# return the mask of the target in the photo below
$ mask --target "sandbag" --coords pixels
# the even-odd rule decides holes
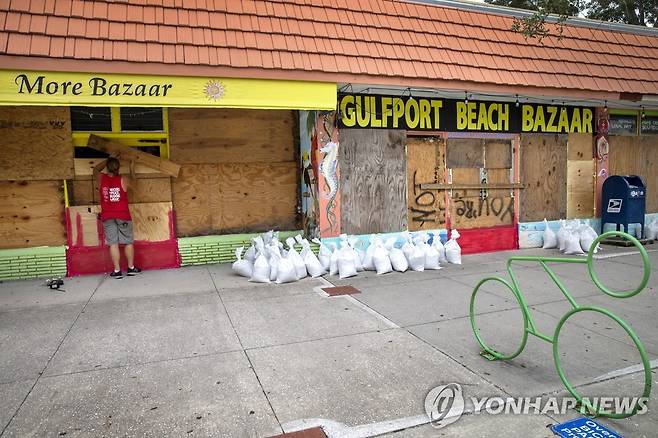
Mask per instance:
[[[405,272],[409,267],[408,261],[401,249],[393,247],[389,252],[389,258],[393,269],[398,272]]]
[[[325,272],[325,270],[318,259],[310,249],[306,252],[304,256],[304,260],[309,277],[310,275],[313,279],[322,276]]]
[[[252,263],[252,266],[255,260],[257,251],[255,245],[252,241],[252,244],[247,250],[244,255],[244,259]]]
[[[433,246],[438,253],[439,255],[439,263],[447,263],[447,261],[445,253],[445,248],[442,242],[439,234],[436,234],[433,238],[432,246]]]
[[[454,264],[461,264],[461,248],[457,242],[457,240],[460,236],[456,229],[451,231],[450,239],[445,246],[446,254],[446,258],[449,263]]]
[[[373,259],[376,271],[378,275],[388,273],[392,271],[392,267],[388,252],[385,247],[380,244],[374,249],[373,255]]]
[[[281,255],[279,251],[278,242],[271,240],[270,244],[268,245],[267,250],[270,255],[269,259],[270,269],[270,276],[269,274],[270,281],[276,281],[278,273],[278,265]]]
[[[569,231],[566,227],[565,221],[561,220],[560,223],[560,228],[557,233],[556,235],[557,241],[557,246],[560,252],[564,252],[566,248],[566,238],[569,233]]]
[[[332,251],[317,238],[315,238],[311,241],[320,245],[319,253],[318,258],[324,270],[328,271],[330,267],[330,264]]]
[[[263,253],[259,253],[256,258],[254,263],[252,275],[249,281],[253,282],[264,283],[270,283],[270,264],[268,260]]]
[[[415,271],[420,272],[424,271],[425,267],[425,252],[421,246],[413,245],[411,253],[409,257],[409,265],[411,269]]]
[[[362,266],[364,270],[369,271],[375,271],[376,269],[374,264],[373,255],[376,248],[376,243],[378,242],[378,238],[372,234],[369,240],[369,245],[364,254],[362,260]]]
[[[582,225],[579,230],[579,234],[580,238],[579,239],[581,248],[584,252],[588,252],[591,246],[594,241],[599,236],[596,232],[591,226],[587,225]],[[597,243],[597,247],[592,251],[596,254],[600,248]]]
[[[251,278],[253,271],[253,266],[251,262],[245,259],[241,259],[241,254],[245,247],[241,247],[236,249],[235,254],[237,259],[232,265],[232,270],[236,272],[240,276]]]
[[[578,254],[583,254],[583,251],[581,247],[579,234],[575,232],[568,232],[565,238],[565,254],[573,255]]]
[[[645,226],[645,232],[646,238],[651,239],[658,239],[658,222],[655,218],[651,223]]]
[[[408,262],[411,262],[411,258],[413,253],[415,249],[415,244],[414,246],[411,242],[407,241],[403,245],[401,249],[406,258],[407,258]]]
[[[425,257],[425,264],[424,268],[428,270],[437,270],[441,269],[440,262],[440,257],[438,251],[434,247],[427,244],[424,244],[422,247],[424,251]]]
[[[298,280],[295,267],[293,261],[288,258],[280,258],[277,256],[270,258],[270,262],[274,258],[278,259],[277,273],[276,282],[277,284],[293,282]]]
[[[336,275],[339,273],[338,266],[339,251],[337,249],[335,244],[331,244],[333,248],[332,254],[330,260],[330,266],[329,271],[330,275]]]
[[[356,267],[354,257],[354,253],[352,249],[348,246],[343,246],[338,253],[338,258],[337,260],[339,277],[340,279],[347,278],[357,275]]]
[[[294,247],[295,242],[294,238],[291,237],[285,240],[289,248],[287,256],[287,259],[291,261],[295,269],[297,279],[301,279],[307,277],[306,265],[304,261]]]
[[[544,224],[545,228],[543,234],[543,243],[542,248],[547,249],[558,248],[558,241],[556,233],[551,229],[546,219],[544,219]]]

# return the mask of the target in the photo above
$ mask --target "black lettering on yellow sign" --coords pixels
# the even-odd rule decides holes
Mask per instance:
[[[593,133],[594,108],[536,104],[529,103],[518,106],[509,102],[466,101],[450,99],[437,99],[425,97],[368,95],[364,94],[341,94],[339,96],[340,128],[364,128],[399,129],[425,131],[513,133],[530,132],[561,133],[577,132],[582,133]]]
[[[592,133],[593,110],[590,108],[584,108],[574,107],[569,110],[567,107],[532,105],[522,105],[522,132],[575,133]]]

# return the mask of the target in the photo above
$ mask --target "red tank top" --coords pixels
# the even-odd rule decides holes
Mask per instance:
[[[105,174],[101,174],[100,191],[101,219],[103,221],[110,219],[131,220],[131,216],[129,211],[127,195],[122,186],[122,179],[120,175],[112,176]]]

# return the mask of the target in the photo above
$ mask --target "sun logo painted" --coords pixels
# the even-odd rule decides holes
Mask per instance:
[[[206,83],[204,90],[205,94],[208,99],[216,101],[220,99],[224,96],[225,90],[225,86],[219,81],[215,80],[211,80]]]

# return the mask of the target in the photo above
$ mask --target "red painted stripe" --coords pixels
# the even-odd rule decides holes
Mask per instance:
[[[514,226],[497,226],[499,227],[468,229],[459,229],[460,237],[458,241],[463,254],[469,254],[496,251],[505,250],[518,249],[518,227]]]

